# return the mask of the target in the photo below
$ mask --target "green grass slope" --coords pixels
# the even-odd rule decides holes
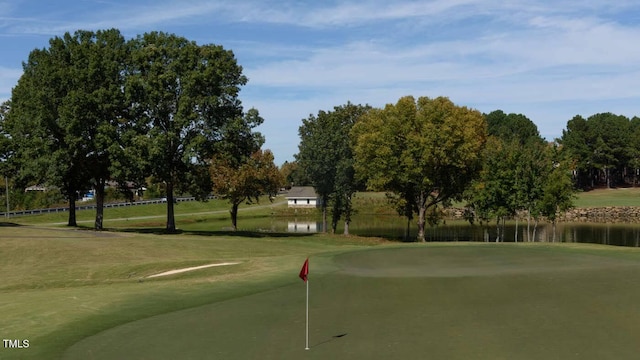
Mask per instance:
[[[640,333],[640,313],[636,310],[640,295],[640,252],[633,250],[611,250],[604,247],[490,244],[435,245],[361,251],[313,257],[310,276],[311,298],[310,350],[304,351],[304,283],[298,280],[266,291],[129,323],[106,331],[77,343],[65,353],[64,359],[176,359],[251,359],[389,359],[393,358],[474,359],[633,359],[640,350],[635,334]]]

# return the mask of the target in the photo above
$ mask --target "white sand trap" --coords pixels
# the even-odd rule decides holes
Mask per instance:
[[[224,263],[220,263],[204,265],[193,267],[178,269],[168,271],[148,276],[147,277],[147,278],[151,278],[170,275],[180,273],[197,270],[205,268],[232,265],[239,264],[239,262],[226,262]]]

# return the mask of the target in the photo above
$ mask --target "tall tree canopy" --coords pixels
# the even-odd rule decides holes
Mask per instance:
[[[230,211],[233,230],[237,230],[237,221],[239,205],[244,202],[248,204],[259,202],[260,196],[265,195],[269,195],[270,199],[277,194],[282,182],[282,178],[279,170],[275,164],[273,154],[268,150],[258,150],[239,163],[234,161],[228,157],[214,158],[210,169],[213,185],[213,189],[214,193],[222,198],[226,199],[231,203],[232,207]]]
[[[157,181],[162,181],[166,186],[167,200],[167,214],[166,231],[175,232],[174,205],[174,191],[179,190],[188,191],[202,199],[211,191],[212,185],[209,173],[209,163],[216,151],[216,147],[221,138],[224,125],[241,117],[243,111],[238,96],[241,87],[247,81],[232,52],[215,45],[200,45],[178,36],[157,31],[139,36],[132,41],[132,74],[126,83],[134,106],[133,110],[137,121],[148,124],[149,154],[151,173]]]
[[[404,207],[404,213],[408,218],[416,209],[418,213],[418,240],[425,241],[425,226],[427,210],[443,202],[460,197],[472,179],[476,178],[480,170],[482,162],[481,154],[487,135],[487,126],[482,114],[469,108],[457,106],[444,96],[433,99],[422,97],[415,100],[412,96],[402,98],[395,104],[389,104],[383,109],[375,109],[362,116],[359,122],[355,124],[352,131],[355,141],[355,168],[360,177],[367,180],[367,187],[373,190],[384,190],[397,194]]]
[[[586,119],[580,116],[576,116],[568,122],[560,141],[563,149],[573,162],[577,185],[583,189],[593,188],[599,185],[610,187],[624,183],[631,174],[636,173],[637,165],[633,160],[637,158],[634,138],[638,128],[633,126],[632,122],[624,116],[607,113],[594,114]]]
[[[309,179],[322,201],[323,223],[323,229],[327,230],[327,208],[331,206],[332,218],[332,232],[336,231],[338,221],[343,215],[345,219],[345,234],[348,234],[349,224],[351,220],[352,210],[351,199],[357,188],[353,163],[352,145],[349,135],[351,129],[360,117],[368,111],[371,107],[347,103],[346,105],[334,107],[333,111],[320,111],[317,116],[310,115],[308,119],[303,119],[303,123],[299,130],[301,141],[299,145],[299,152],[296,156],[296,161],[302,171]]]
[[[286,161],[280,166],[280,171],[284,182],[283,185],[284,187],[289,188],[292,186],[306,186],[311,185],[311,181],[300,167],[297,161]]]
[[[524,115],[512,113],[506,114],[501,110],[496,110],[488,114],[484,115],[487,122],[487,129],[488,135],[496,137],[504,141],[516,141],[521,144],[523,144],[534,139],[537,141],[543,141],[539,134],[537,127],[533,122]]]
[[[518,211],[528,210],[530,214],[534,214],[542,197],[542,188],[545,177],[545,172],[551,162],[546,156],[546,145],[539,133],[536,125],[522,114],[506,114],[499,109],[484,116],[488,124],[489,141],[485,149],[483,168],[480,176],[474,183],[465,196],[469,206],[480,220],[487,220],[494,217],[497,221],[497,239],[503,240],[504,232],[504,222],[506,218],[514,216]]]
[[[105,181],[111,177],[114,160],[123,155],[122,144],[118,142],[119,130],[127,121],[123,87],[128,56],[126,42],[116,29],[95,32],[80,31],[51,39],[48,48],[31,51],[28,62],[23,64],[24,73],[12,93],[12,104],[7,121],[7,128],[13,141],[18,145],[13,160],[19,169],[17,176],[18,183],[24,185],[29,182],[44,183],[60,188],[69,200],[70,208],[68,225],[75,226],[75,202],[78,192],[92,185],[96,188],[98,204],[95,226],[97,230],[102,228],[102,204]]]

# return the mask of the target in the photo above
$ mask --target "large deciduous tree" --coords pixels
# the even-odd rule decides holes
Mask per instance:
[[[320,111],[317,116],[310,115],[299,128],[300,139],[299,152],[296,156],[296,161],[302,171],[309,179],[315,190],[321,198],[323,218],[323,230],[327,230],[327,209],[331,208],[332,218],[332,232],[336,232],[338,221],[344,216],[344,233],[348,235],[349,225],[353,211],[352,198],[357,189],[351,139],[349,135],[352,128],[359,118],[369,110],[370,106],[354,105],[349,102],[345,105],[336,107],[331,111]]]
[[[119,128],[127,121],[123,87],[127,57],[126,43],[117,29],[96,32],[80,31],[51,39],[48,48],[31,51],[27,62],[23,64],[24,72],[12,93],[12,107],[7,123],[12,140],[17,144],[14,159],[18,169],[17,180],[23,186],[29,182],[44,183],[60,188],[69,201],[70,208],[68,225],[75,226],[75,203],[78,192],[94,185],[97,193],[96,229],[102,229],[102,202],[104,198],[104,182],[110,178],[114,159],[121,155],[122,144],[118,143]]]
[[[103,214],[106,182],[112,179],[115,173],[128,172],[120,168],[120,164],[127,163],[124,149],[131,145],[123,142],[126,133],[132,129],[128,116],[128,107],[125,100],[124,85],[129,57],[127,44],[118,30],[110,30],[96,32],[78,31],[67,45],[73,60],[70,65],[75,84],[67,95],[68,101],[62,108],[61,118],[68,122],[67,132],[76,139],[68,144],[84,157],[85,175],[95,190],[96,212],[94,227],[97,231],[103,229]]]
[[[211,191],[212,185],[209,173],[209,163],[216,151],[216,143],[222,138],[221,130],[224,125],[242,115],[242,107],[238,97],[239,89],[247,81],[232,52],[215,45],[200,45],[178,36],[157,31],[139,36],[132,41],[132,73],[127,83],[137,120],[148,124],[149,129],[148,138],[151,173],[155,179],[165,184],[167,197],[167,213],[166,230],[173,233],[176,228],[174,214],[174,195],[176,191],[188,191],[199,198],[203,198]]]
[[[214,193],[222,198],[226,199],[231,203],[232,207],[230,211],[233,231],[237,230],[237,221],[239,205],[244,202],[248,204],[259,202],[259,198],[264,195],[269,195],[270,200],[277,194],[282,182],[282,178],[279,170],[275,164],[273,154],[268,150],[258,150],[240,162],[236,162],[232,158],[224,157],[213,159],[210,171],[212,179]]]
[[[487,137],[487,128],[485,120],[480,112],[464,107],[457,106],[444,96],[433,99],[422,97],[415,100],[412,96],[402,98],[395,104],[389,104],[383,109],[373,110],[364,115],[352,130],[355,141],[355,168],[361,178],[367,178],[367,186],[373,190],[384,190],[397,194],[401,200],[406,216],[411,216],[416,209],[418,214],[418,241],[425,241],[425,227],[427,211],[444,202],[460,197],[467,186],[479,173],[482,163],[481,153]]]
[[[504,141],[516,141],[522,145],[532,140],[542,141],[536,125],[529,119],[525,115],[512,113],[506,114],[501,110],[496,110],[492,112],[484,115],[487,122],[487,131],[489,135],[494,136]]]
[[[575,191],[572,183],[570,171],[567,161],[561,157],[564,156],[557,146],[550,148],[548,153],[550,162],[548,167],[546,180],[544,183],[543,196],[539,205],[540,213],[552,222],[552,240],[556,241],[556,223],[558,213],[562,213],[573,207],[573,201],[575,197]]]
[[[24,73],[12,94],[13,107],[11,124],[12,136],[20,145],[15,158],[22,173],[17,177],[23,184],[27,181],[44,182],[61,188],[70,202],[69,225],[75,225],[75,201],[78,192],[90,186],[95,187],[97,208],[94,228],[101,231],[103,220],[104,189],[106,181],[128,171],[123,169],[123,164],[132,162],[126,160],[128,144],[123,140],[131,136],[132,127],[127,114],[128,106],[125,100],[124,84],[129,56],[126,42],[117,29],[96,32],[80,31],[51,39],[49,48],[33,51],[24,67]]]
[[[280,166],[280,171],[284,181],[283,186],[287,188],[294,186],[304,186],[311,185],[311,181],[300,167],[297,161],[286,161]]]
[[[539,135],[536,125],[524,115],[518,114],[506,114],[499,109],[485,116],[488,126],[489,139],[485,151],[483,169],[480,176],[466,194],[468,205],[481,220],[495,217],[497,225],[497,240],[504,240],[504,226],[506,218],[512,217],[522,210],[529,210],[529,214],[536,213],[537,206],[542,196],[542,184],[545,178],[542,170],[546,168],[545,163],[546,144]],[[516,220],[516,242],[518,234]]]

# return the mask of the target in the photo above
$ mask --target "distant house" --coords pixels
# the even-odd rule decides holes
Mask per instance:
[[[302,187],[293,187],[289,190],[287,195],[284,197],[287,199],[288,207],[293,208],[313,208],[321,206],[321,202],[313,187],[307,186]]]

